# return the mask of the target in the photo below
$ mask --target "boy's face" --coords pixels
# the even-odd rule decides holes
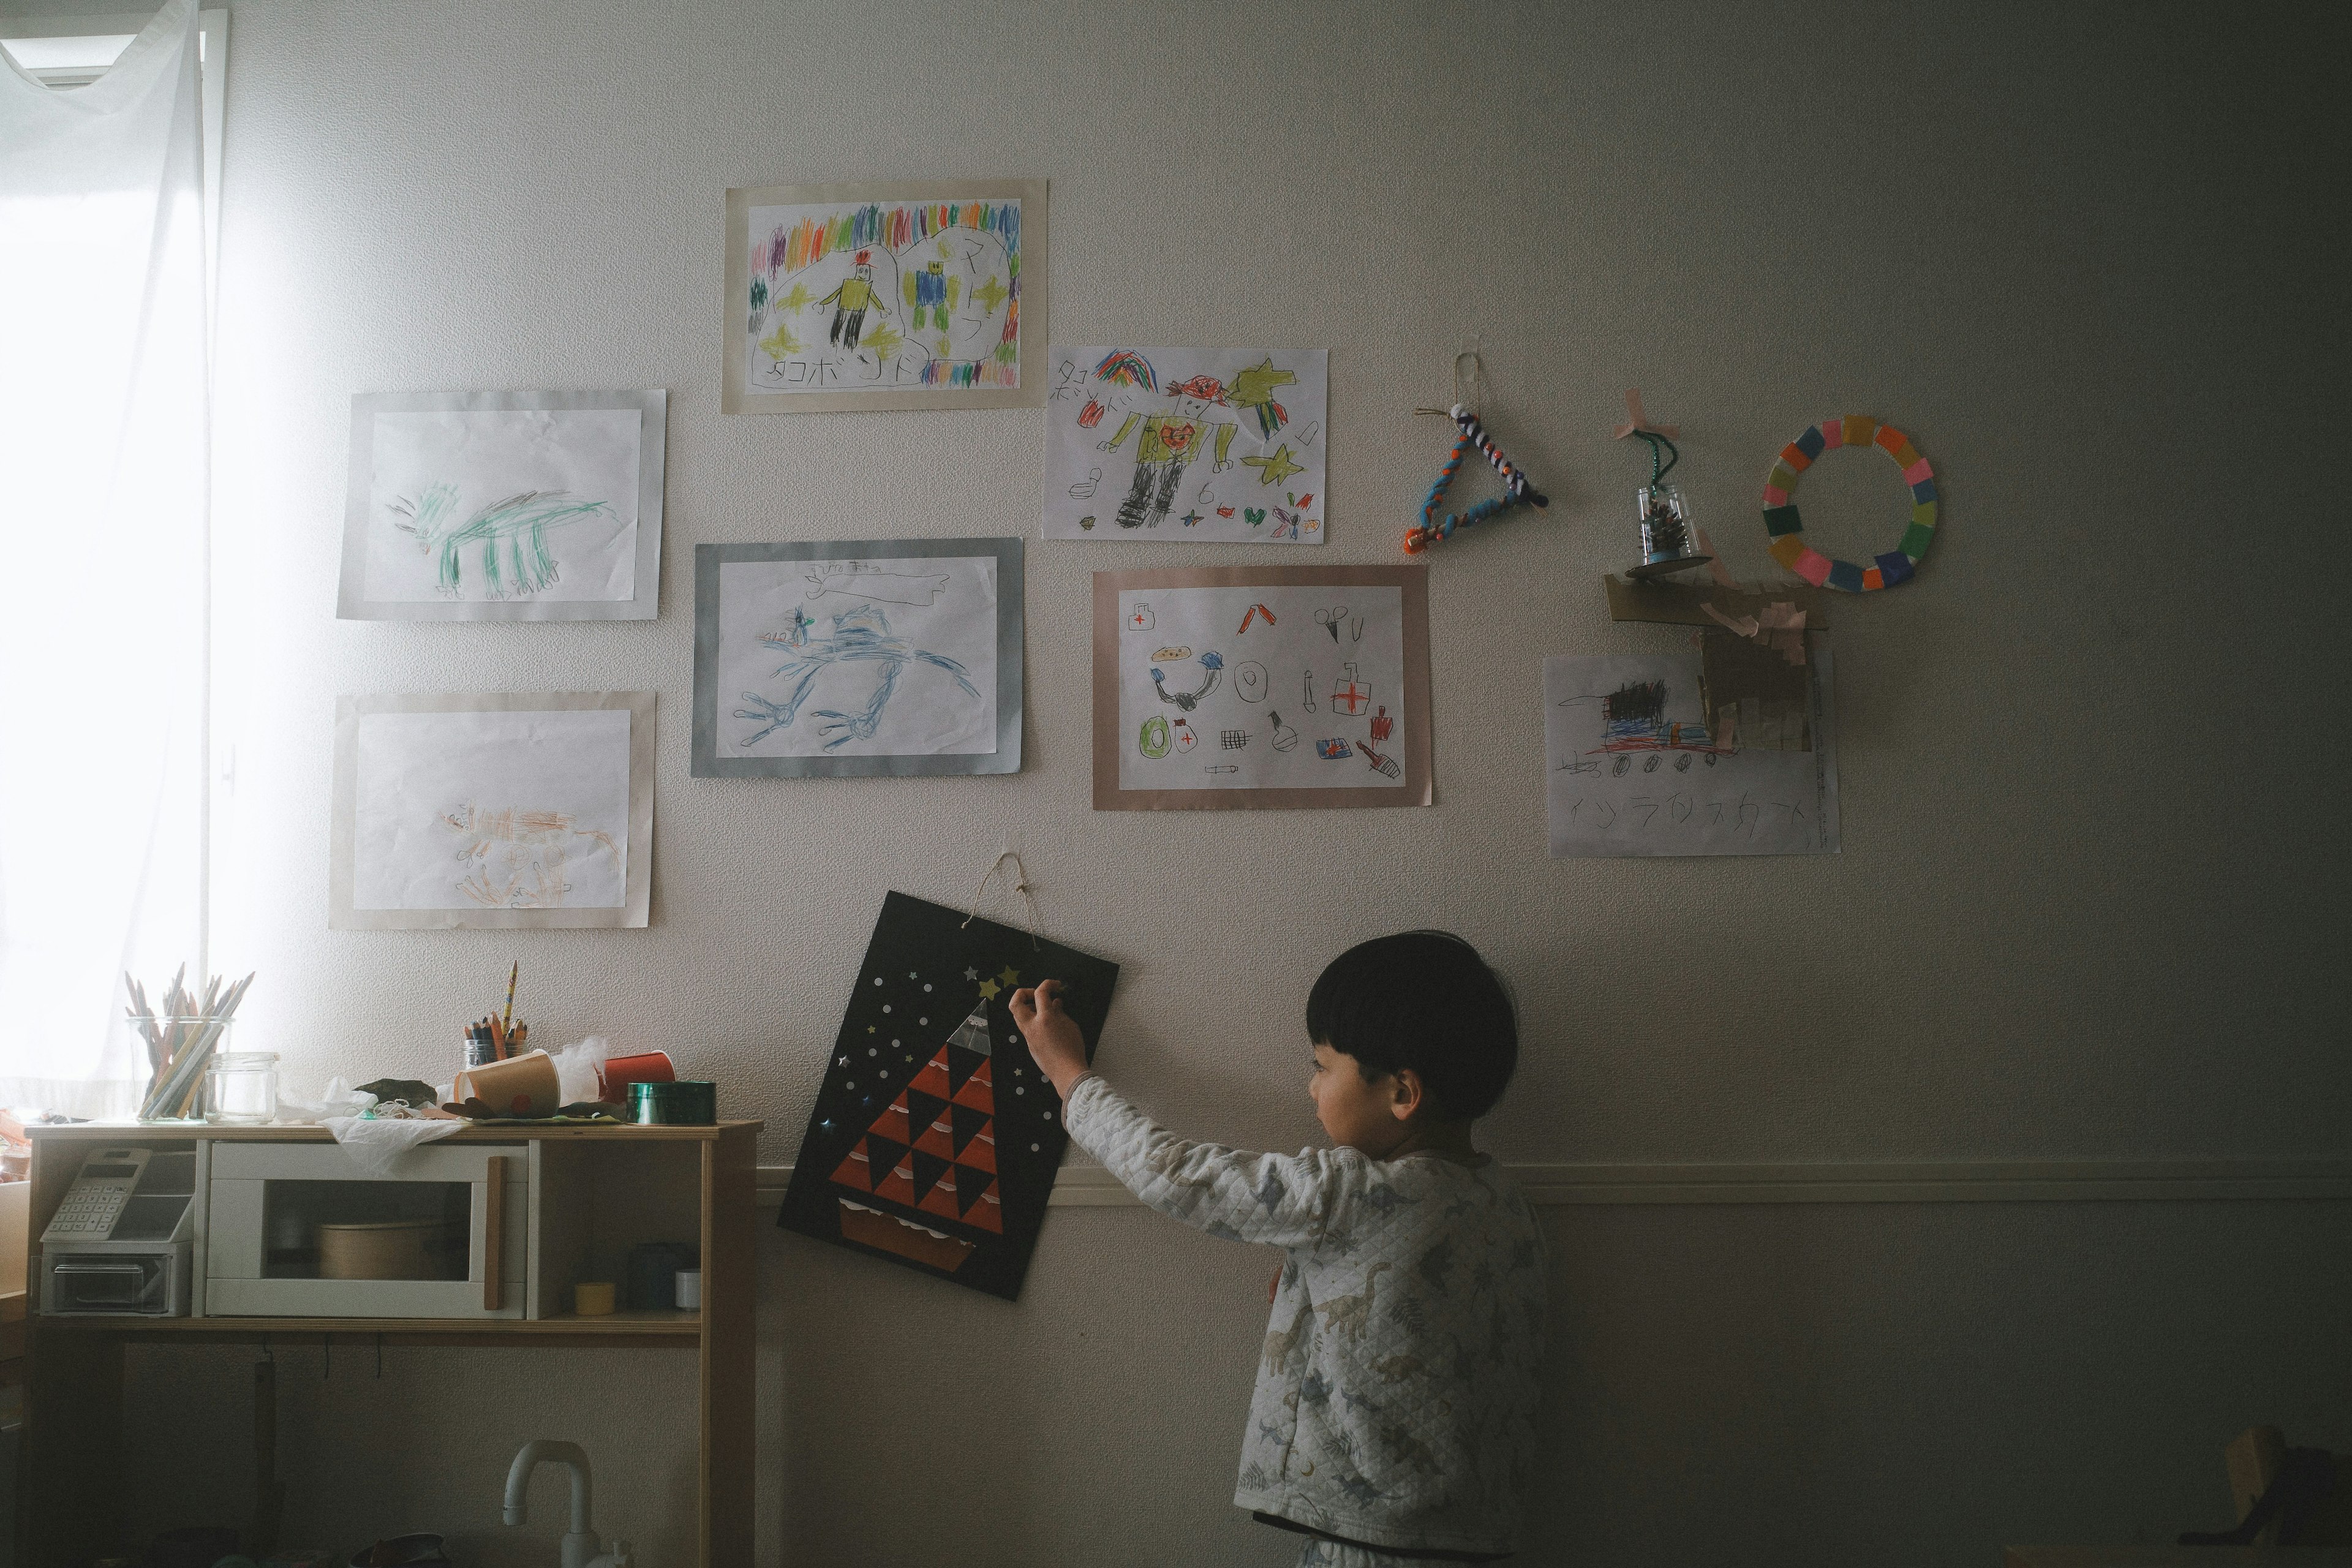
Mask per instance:
[[[1319,1122],[1336,1144],[1355,1149],[1373,1158],[1381,1158],[1404,1141],[1409,1130],[1405,1114],[1398,1103],[1398,1082],[1393,1075],[1378,1075],[1368,1084],[1354,1058],[1325,1043],[1313,1047],[1314,1066],[1308,1088]]]

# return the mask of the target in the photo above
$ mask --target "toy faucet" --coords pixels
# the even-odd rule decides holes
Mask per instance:
[[[567,1466],[572,1479],[570,1529],[562,1541],[561,1568],[634,1568],[633,1553],[625,1542],[616,1538],[609,1550],[603,1549],[591,1525],[591,1475],[588,1457],[579,1446],[567,1442],[541,1439],[528,1443],[516,1454],[504,1489],[503,1522],[513,1527],[526,1522],[526,1491],[531,1471],[541,1461]]]

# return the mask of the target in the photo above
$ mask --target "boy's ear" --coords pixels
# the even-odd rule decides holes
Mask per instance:
[[[1400,1121],[1408,1121],[1426,1104],[1425,1086],[1417,1072],[1409,1068],[1400,1068],[1391,1076],[1391,1108],[1392,1115]]]

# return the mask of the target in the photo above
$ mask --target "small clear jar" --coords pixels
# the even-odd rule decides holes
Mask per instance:
[[[278,1106],[277,1080],[278,1055],[271,1052],[216,1052],[207,1066],[205,1120],[209,1123],[230,1125],[259,1125],[275,1121]]]
[[[1637,511],[1640,521],[1642,547],[1644,565],[1656,565],[1690,559],[1700,553],[1693,532],[1687,502],[1677,486],[1655,484],[1637,489]]]

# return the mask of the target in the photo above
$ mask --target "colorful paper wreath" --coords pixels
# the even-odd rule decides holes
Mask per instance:
[[[1782,449],[1765,482],[1763,518],[1771,539],[1769,552],[1780,564],[1812,584],[1849,592],[1875,591],[1910,579],[1933,538],[1937,511],[1937,490],[1931,468],[1903,432],[1869,417],[1852,416],[1824,420]],[[1801,515],[1790,499],[1800,475],[1826,449],[1873,445],[1886,453],[1901,468],[1913,498],[1911,522],[1896,550],[1876,556],[1874,565],[1864,567],[1824,556],[1804,543]]]

